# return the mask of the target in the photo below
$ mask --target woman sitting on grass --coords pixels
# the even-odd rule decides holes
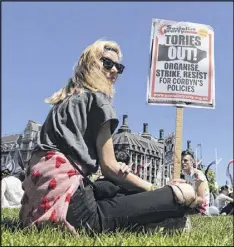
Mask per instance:
[[[28,164],[25,180],[23,184],[24,194],[20,214],[20,218],[24,226],[35,225],[42,228],[42,222],[51,222],[55,225],[63,225],[75,233],[82,227],[96,232],[111,231],[131,225],[145,225],[149,223],[161,222],[168,218],[176,218],[183,217],[188,208],[196,205],[200,201],[191,185],[183,184],[169,185],[156,190],[152,184],[131,173],[123,162],[116,162],[113,146],[112,135],[118,124],[112,104],[114,93],[114,85],[119,74],[123,73],[124,67],[120,62],[121,52],[119,47],[115,42],[105,41],[97,41],[85,50],[75,68],[74,75],[67,85],[46,101],[53,105],[42,127],[37,145]],[[125,187],[131,185],[141,192],[137,194],[107,198],[97,199],[92,185],[87,177],[97,171],[99,164],[104,177]]]

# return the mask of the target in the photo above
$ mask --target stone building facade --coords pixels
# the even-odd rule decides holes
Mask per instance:
[[[18,141],[19,143],[20,135],[18,134],[13,135],[3,136],[1,139],[1,164],[4,164],[6,162],[8,154],[12,151],[18,146]]]
[[[4,135],[1,139],[1,163],[5,163],[6,161],[7,155],[12,151],[17,148],[21,151],[22,158],[24,163],[24,165],[26,165],[31,156],[32,150],[34,149],[39,132],[41,128],[41,125],[31,120],[29,120],[27,125],[23,133],[21,134],[5,136]]]
[[[23,160],[25,164],[28,162],[31,157],[31,154],[36,144],[36,141],[38,137],[39,132],[41,129],[41,124],[39,124],[31,120],[29,120],[27,125],[21,138],[20,143],[20,148]]]

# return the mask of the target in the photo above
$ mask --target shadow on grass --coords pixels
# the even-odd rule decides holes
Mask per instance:
[[[15,232],[23,229],[22,225],[19,221],[18,219],[13,219],[9,217],[3,217],[1,220],[1,228],[2,230],[5,229],[13,233]]]

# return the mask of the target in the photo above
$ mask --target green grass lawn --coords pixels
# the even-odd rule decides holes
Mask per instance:
[[[172,236],[163,234],[159,232],[153,234],[124,232],[124,231],[112,234],[99,234],[94,237],[91,237],[84,233],[82,233],[78,236],[74,236],[67,232],[64,233],[48,228],[40,232],[36,230],[21,230],[17,228],[18,209],[3,209],[1,217],[1,229],[2,237],[1,246],[47,246],[51,245],[56,246],[108,246],[106,245],[115,246],[233,246],[233,216],[205,217],[195,216],[191,217],[192,225],[192,231],[189,233],[174,233]]]

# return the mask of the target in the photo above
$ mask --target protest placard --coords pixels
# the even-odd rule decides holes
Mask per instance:
[[[215,108],[214,58],[214,33],[212,27],[207,25],[187,22],[180,22],[157,19],[153,19],[151,33],[150,58],[150,64],[147,89],[147,100],[148,104],[170,105],[186,107]]]

